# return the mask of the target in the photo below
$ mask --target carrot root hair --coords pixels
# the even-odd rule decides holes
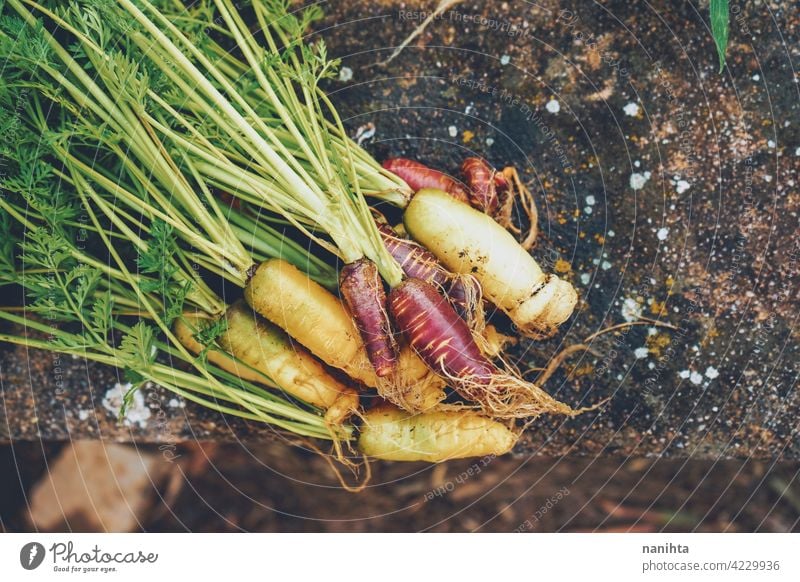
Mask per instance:
[[[503,194],[502,201],[493,216],[496,222],[511,232],[522,237],[520,245],[528,251],[535,246],[538,235],[538,210],[533,195],[523,182],[514,166],[508,166],[496,175],[495,183]],[[517,200],[530,223],[527,232],[516,226],[513,220],[513,210]]]
[[[498,370],[488,380],[483,376],[449,377],[458,393],[466,399],[477,404],[484,414],[499,419],[533,419],[543,414],[557,414],[572,417],[595,409],[604,403],[604,401],[589,407],[575,409],[553,397],[539,386],[517,377],[514,374]]]
[[[319,448],[311,439],[301,437],[290,442],[302,448],[306,447],[321,457],[329,467],[339,483],[344,490],[350,493],[359,493],[365,489],[369,484],[372,476],[370,462],[368,457],[360,455],[360,462],[354,462],[342,451],[341,444],[337,441],[334,442],[334,454],[327,453]],[[361,479],[354,484],[347,482],[340,467],[337,463],[343,467],[351,473],[355,479]],[[362,466],[364,469],[364,473],[363,477],[360,476]],[[349,444],[348,449],[353,452]]]
[[[438,410],[446,396],[444,389],[445,382],[433,372],[426,368],[427,374],[421,377],[415,377],[415,374],[397,370],[393,376],[381,379],[377,389],[378,393],[383,399],[408,412],[414,413]]]
[[[474,335],[483,336],[486,323],[482,289],[477,279],[472,274],[462,274],[452,273],[449,288],[441,290],[448,297],[459,315],[467,324]]]

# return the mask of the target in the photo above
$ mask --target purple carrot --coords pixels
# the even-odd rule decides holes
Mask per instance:
[[[405,181],[415,193],[424,188],[433,188],[445,191],[453,197],[464,202],[468,202],[468,195],[463,185],[457,180],[442,172],[426,166],[419,162],[405,158],[388,158],[383,162],[382,167],[398,176]]]
[[[461,170],[468,188],[469,200],[471,205],[492,217],[498,207],[499,203],[497,192],[497,172],[482,159],[477,157],[469,157],[462,162]]]
[[[404,281],[389,293],[389,308],[394,322],[411,346],[431,369],[453,379],[458,391],[458,380],[466,380],[472,383],[491,384],[497,369],[481,352],[464,320],[460,318],[450,303],[441,296],[433,285],[421,280],[412,278]]]
[[[351,312],[366,348],[368,357],[378,377],[385,377],[393,372],[398,356],[398,347],[394,339],[388,314],[386,310],[387,299],[377,267],[369,260],[365,258],[345,265],[340,274],[340,292]]]
[[[471,298],[476,297],[479,290],[466,288],[469,284],[478,285],[475,279],[455,276],[446,269],[432,253],[417,243],[397,236],[393,228],[386,223],[379,223],[378,228],[385,246],[394,259],[398,262],[406,276],[428,282],[440,288],[442,292],[451,300],[460,317],[467,319],[470,310],[475,308],[474,303]]]
[[[387,224],[379,224],[378,228],[386,248],[408,277],[412,277],[438,285],[446,289],[450,282],[451,274],[443,267],[432,253],[420,245],[412,241],[398,237],[393,228]]]

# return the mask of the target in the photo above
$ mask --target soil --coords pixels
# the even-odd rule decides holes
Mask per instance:
[[[602,356],[575,355],[545,388],[574,406],[611,398],[599,411],[568,420],[542,419],[529,429],[513,457],[501,459],[446,494],[424,503],[425,494],[456,479],[473,461],[428,466],[375,464],[373,486],[358,499],[340,491],[319,458],[287,447],[272,430],[200,410],[153,386],[144,391],[150,420],[119,425],[102,400],[119,379],[118,373],[77,361],[55,362],[51,354],[5,349],[0,365],[0,439],[36,449],[76,437],[146,443],[213,441],[222,453],[176,497],[172,514],[150,517],[148,529],[348,530],[514,530],[566,487],[571,491],[533,525],[537,531],[628,528],[789,531],[797,527],[798,393],[798,187],[800,171],[800,96],[790,47],[799,45],[800,9],[795,2],[733,3],[727,66],[720,72],[707,21],[706,3],[547,2],[460,3],[433,24],[388,66],[376,66],[420,21],[419,11],[437,3],[427,2],[333,2],[310,38],[325,38],[330,54],[342,58],[343,74],[327,85],[353,137],[372,124],[376,133],[362,143],[379,159],[402,154],[454,173],[465,155],[481,155],[497,166],[517,165],[538,200],[542,235],[533,254],[542,264],[575,284],[581,297],[578,310],[552,341],[521,343],[512,357],[531,376],[560,350],[606,328],[642,316],[658,321],[601,335],[592,345]],[[53,370],[64,368],[64,389],[57,390]],[[3,514],[14,525],[19,510]]]

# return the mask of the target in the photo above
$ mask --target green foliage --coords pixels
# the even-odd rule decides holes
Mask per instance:
[[[227,318],[222,317],[215,320],[210,321],[202,326],[193,336],[198,343],[203,347],[202,351],[198,354],[198,360],[206,364],[209,350],[219,349],[217,342],[218,338],[228,329],[228,325]]]
[[[151,224],[146,250],[140,252],[137,261],[141,273],[156,274],[162,274],[169,278],[175,273],[176,267],[172,264],[172,260],[176,246],[172,226],[158,219]],[[148,292],[154,290],[149,288]]]
[[[223,317],[208,323],[194,334],[194,338],[203,346],[206,348],[213,346],[218,338],[227,330],[227,319]]]
[[[117,352],[117,356],[123,368],[126,380],[132,384],[132,388],[124,395],[119,417],[124,417],[128,407],[132,400],[134,392],[147,380],[148,375],[152,373],[152,368],[157,356],[158,352],[152,327],[143,321],[138,321],[122,339]]]
[[[188,281],[179,282],[180,270],[176,263],[176,254],[179,249],[171,226],[164,221],[154,221],[150,227],[150,236],[147,242],[147,248],[139,253],[137,263],[140,273],[152,275],[152,278],[143,278],[140,284],[141,290],[145,293],[158,293],[164,304],[164,319],[167,324],[171,324],[182,311],[186,299],[194,286]]]
[[[57,272],[63,268],[73,268],[75,264],[71,257],[70,249],[71,245],[64,235],[62,231],[43,227],[28,230],[22,243],[22,259],[28,268],[39,268]]]
[[[120,367],[134,387],[124,396],[123,415],[137,388],[146,380],[196,394],[194,399],[219,410],[271,422],[306,435],[331,436],[322,420],[271,394],[244,403],[234,389],[214,379],[197,362],[169,346],[165,332],[186,305],[218,315],[225,307],[192,266],[194,260],[225,278],[239,283],[252,259],[233,235],[197,180],[210,180],[205,174],[185,171],[195,160],[175,134],[190,136],[181,118],[149,96],[157,94],[181,113],[225,157],[230,151],[237,160],[253,157],[238,132],[244,122],[225,112],[225,98],[235,109],[246,111],[240,100],[263,103],[256,108],[269,120],[265,133],[284,130],[287,116],[300,120],[300,136],[320,141],[315,99],[316,83],[336,69],[322,43],[309,48],[302,43],[305,29],[322,14],[318,7],[293,13],[289,0],[253,0],[271,24],[269,36],[282,53],[264,64],[270,80],[279,77],[278,100],[266,99],[257,75],[243,61],[220,15],[216,0],[200,0],[189,3],[155,0],[143,12],[187,57],[182,61],[117,0],[21,0],[12,4],[0,0],[0,119],[2,171],[0,186],[0,283],[20,283],[27,297],[25,317],[0,309],[0,318],[51,335],[48,342],[28,336],[3,336],[17,343],[78,354]],[[192,381],[180,381],[159,356],[159,349],[196,367]],[[221,71],[209,71],[180,37],[161,22],[156,11],[160,11]],[[198,340],[209,350],[227,327],[224,317],[199,331]],[[221,93],[204,91],[196,76],[204,75]],[[227,77],[242,95],[231,95],[218,76]],[[174,73],[198,90],[188,92],[170,77]],[[256,147],[269,147],[282,137],[271,136]],[[219,0],[232,10],[240,9],[230,0]]]
[[[29,308],[53,320],[87,323],[89,314],[93,311],[94,294],[101,280],[101,274],[99,270],[88,265],[77,262],[70,253],[70,243],[61,232],[42,227],[28,232],[21,246],[23,267],[18,274],[17,280],[25,287],[30,303]]]
[[[724,69],[726,57],[726,53],[729,31],[729,0],[710,0],[710,17],[712,32],[718,54],[720,67],[720,73]]]
[[[96,331],[104,340],[108,340],[108,336],[113,324],[113,309],[114,303],[112,295],[109,291],[101,294],[99,293],[92,306],[90,320]]]
[[[319,5],[314,4],[300,11],[295,10],[290,0],[256,0],[256,4],[260,5],[267,17],[267,21],[273,26],[282,30],[285,35],[293,42],[302,42],[302,38],[306,30],[315,22],[321,19],[324,14]]]
[[[73,199],[63,192],[54,176],[53,167],[42,159],[31,159],[20,165],[16,175],[7,178],[0,183],[1,188],[21,195],[31,211],[35,211],[37,215],[53,228],[58,228],[67,221],[75,218],[77,214],[77,208]]]
[[[0,208],[0,286],[17,282],[17,271],[15,259],[16,246],[15,242],[16,236],[12,229],[12,220],[9,214],[4,210]]]
[[[129,367],[140,372],[149,370],[152,365],[155,361],[157,353],[154,336],[153,329],[150,325],[143,321],[138,321],[121,340],[118,352],[120,359]]]
[[[52,66],[52,50],[46,38],[43,24],[39,21],[33,26],[28,25],[23,19],[15,15],[1,14],[0,19],[0,54],[7,56],[15,56],[14,64],[28,72],[38,76],[39,69],[44,66]]]

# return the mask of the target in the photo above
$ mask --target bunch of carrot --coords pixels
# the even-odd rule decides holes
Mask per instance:
[[[37,237],[58,245],[81,212],[91,218],[92,250],[68,244],[61,263],[37,258],[36,269],[98,271],[98,281],[77,300],[68,277],[62,289],[64,322],[92,330],[90,344],[52,323],[34,328],[62,338],[53,344],[7,333],[2,340],[74,353],[129,369],[130,374],[190,397],[201,404],[307,436],[332,439],[341,455],[341,442],[355,440],[363,453],[376,458],[425,461],[509,452],[517,438],[514,421],[546,413],[579,414],[522,377],[502,357],[507,337],[485,318],[490,305],[504,312],[517,334],[544,339],[572,315],[578,296],[569,283],[545,272],[506,227],[516,195],[514,173],[496,171],[480,158],[468,158],[462,166],[463,182],[411,160],[394,158],[381,165],[351,140],[320,84],[336,67],[321,44],[305,45],[303,31],[319,14],[315,8],[295,14],[280,0],[254,0],[245,15],[229,0],[193,3],[120,0],[103,2],[7,0],[0,26],[0,59],[9,64],[0,99],[24,102],[17,117],[22,127],[1,153],[19,175],[2,183],[0,225],[8,225],[8,255],[0,282],[22,284],[32,301],[41,299],[43,282],[22,276],[33,265],[29,239]],[[375,200],[402,208],[402,224],[391,225],[370,204]],[[161,356],[188,370],[169,379]],[[221,282],[234,301],[220,299],[212,281]],[[20,325],[26,320],[1,310],[0,317]],[[112,329],[128,338],[121,353]],[[68,223],[59,220],[63,203],[70,207]],[[39,180],[35,197],[29,190],[33,179]]]

